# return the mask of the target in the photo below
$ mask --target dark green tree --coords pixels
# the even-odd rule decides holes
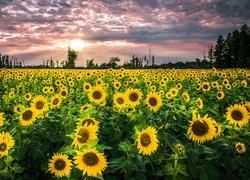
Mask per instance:
[[[214,48],[212,44],[209,48],[208,53],[208,57],[210,65],[210,67],[212,67],[214,62],[213,63],[214,59]]]
[[[109,61],[107,65],[107,66],[111,68],[115,68],[118,67],[118,64],[116,63],[120,62],[120,58],[118,57],[110,57]]]
[[[95,62],[94,64],[94,59],[89,59],[91,60],[87,60],[87,63],[86,68],[88,69],[92,69],[96,67]]]
[[[225,41],[222,35],[219,35],[215,48],[214,54],[215,58],[215,66],[218,68],[224,68],[225,66],[225,59],[224,55],[225,51]]]
[[[67,53],[67,57],[66,68],[75,68],[75,64],[78,56],[78,52],[74,50],[69,47]]]
[[[239,54],[239,60],[237,65],[239,66],[237,67],[245,68],[250,66],[250,32],[248,27],[246,24],[242,26],[240,30],[240,37]]]

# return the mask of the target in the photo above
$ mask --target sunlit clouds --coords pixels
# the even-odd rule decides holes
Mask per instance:
[[[66,51],[69,46],[79,51],[78,65],[84,65],[86,59],[93,58],[99,64],[106,61],[112,56],[119,56],[123,62],[130,59],[133,54],[140,57],[148,55],[148,48],[150,43],[155,56],[158,62],[181,60],[188,61],[194,60],[195,57],[202,57],[204,49],[214,42],[219,34],[226,35],[228,32],[238,28],[243,24],[249,24],[250,14],[248,10],[250,5],[244,0],[235,1],[209,0],[178,1],[174,0],[163,1],[161,0],[131,0],[73,1],[45,0],[41,1],[35,0],[28,0],[24,1],[18,0],[0,0],[0,53],[6,53],[17,56],[25,61],[26,64],[42,64],[42,61],[51,57],[56,60],[63,61],[66,57]]]

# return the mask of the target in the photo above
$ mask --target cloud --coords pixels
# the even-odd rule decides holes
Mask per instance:
[[[137,45],[138,54],[146,54],[141,45],[155,44],[159,51],[166,49],[170,51],[163,53],[159,53],[161,57],[173,56],[174,53],[178,53],[184,56],[190,56],[199,55],[200,51],[210,43],[216,39],[219,34],[225,35],[229,32],[240,27],[241,25],[250,23],[250,5],[247,0],[193,0],[189,1],[177,0],[110,0],[94,1],[88,0],[82,1],[66,0],[68,1],[52,0],[45,0],[41,1],[35,0],[29,0],[25,1],[19,0],[0,0],[0,15],[1,19],[0,24],[0,51],[7,51],[7,53],[17,52],[24,57],[31,61],[35,58],[42,57],[41,53],[46,53],[37,48],[31,47],[45,47],[47,53],[52,48],[58,55],[64,46],[60,44],[67,44],[70,40],[79,38],[92,43],[92,49],[100,42],[118,41],[125,41],[133,43]],[[110,56],[119,54],[128,58],[133,52],[130,47],[123,47],[118,50],[113,47],[106,45],[99,49],[108,56],[110,52]],[[28,51],[27,56],[19,51],[25,51],[25,47]],[[89,50],[90,55],[99,57],[99,55],[94,54]],[[108,53],[105,53],[103,47],[105,47]],[[41,55],[35,57],[36,53]]]

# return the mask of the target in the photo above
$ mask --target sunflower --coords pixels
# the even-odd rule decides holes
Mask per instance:
[[[15,94],[12,90],[9,94],[9,98],[11,99],[15,97]]]
[[[94,126],[95,126],[95,127],[97,130],[98,132],[99,126],[99,122],[93,118],[92,118],[88,116],[89,117],[87,117],[84,119],[80,119],[79,123],[77,124],[81,127],[84,127],[85,125],[90,126],[88,125]]]
[[[248,102],[250,101],[246,102],[242,105],[247,109],[248,113],[250,113],[250,102]]]
[[[189,102],[190,101],[190,97],[188,93],[187,92],[183,92],[182,95],[183,98],[185,102]]]
[[[92,85],[89,83],[85,82],[83,85],[84,92],[85,91],[89,92],[88,91],[92,88]]]
[[[128,89],[126,92],[127,97],[128,101],[128,104],[129,102],[130,106],[134,106],[133,107],[138,105],[139,103],[140,105],[140,100],[142,97],[142,93],[140,89]]]
[[[37,95],[39,96],[34,97],[32,101],[31,108],[32,108],[39,112],[46,112],[48,109],[48,102],[46,98],[44,97],[46,96],[41,95]]]
[[[199,82],[196,86],[196,90],[198,91],[201,90],[202,87],[200,83]]]
[[[173,97],[171,92],[167,92],[166,95],[165,95],[168,100],[172,99],[172,97]]]
[[[172,88],[168,91],[171,93],[172,97],[174,97],[178,95],[179,90],[176,88]]]
[[[81,147],[86,144],[87,144],[88,139],[89,140],[93,140],[97,139],[97,128],[96,126],[84,124],[83,126],[77,128],[76,131],[76,135],[73,142],[73,144],[76,148],[76,146],[80,148]]]
[[[202,85],[202,90],[206,92],[206,91],[210,91],[210,86],[209,82],[203,82]]]
[[[99,77],[96,81],[96,85],[98,86],[102,86],[103,84],[103,80],[100,78]]]
[[[244,126],[245,125],[249,122],[249,115],[247,110],[244,106],[236,104],[227,108],[227,119],[229,122],[229,124],[238,125],[240,127]]]
[[[123,93],[116,93],[113,98],[113,102],[116,108],[117,107],[119,109],[124,108],[126,105],[128,101],[125,94]]]
[[[95,149],[88,149],[83,152],[77,151],[77,155],[73,158],[75,159],[74,162],[75,163],[77,168],[83,171],[83,174],[87,173],[88,176],[94,176],[101,175],[103,170],[104,171],[107,167],[107,162],[106,158],[103,154],[99,152]]]
[[[49,89],[49,93],[53,93],[55,91],[53,86],[50,86]]]
[[[155,93],[149,93],[147,96],[146,100],[145,101],[145,102],[150,109],[156,112],[156,110],[157,112],[162,105],[163,105],[161,97],[157,94]]]
[[[242,80],[241,83],[242,86],[246,88],[247,86],[247,81],[246,80]]]
[[[189,135],[189,139],[190,139],[195,142],[202,143],[206,142],[207,141],[212,140],[216,134],[216,130],[214,126],[213,125],[213,121],[212,119],[207,117],[207,115],[206,115],[203,117],[201,117],[198,113],[198,116],[194,118],[193,119],[190,123],[189,128],[187,134]]]
[[[51,109],[55,109],[60,107],[62,99],[61,101],[61,99],[59,94],[54,95],[51,99],[50,104]]]
[[[218,83],[217,81],[213,81],[212,83],[212,87],[215,88],[217,88],[219,84]]]
[[[20,113],[19,122],[20,120],[21,125],[26,126],[28,126],[34,123],[36,119],[37,115],[37,112],[31,108],[27,108],[29,109],[26,109]]]
[[[183,145],[179,143],[175,145],[175,146],[177,150],[179,155],[182,155],[184,153],[185,149]]]
[[[144,155],[150,155],[156,151],[158,146],[158,140],[156,136],[157,131],[156,130],[154,127],[149,126],[147,129],[141,131],[137,131],[136,133],[138,136],[136,141],[138,142],[137,147],[140,153]]]
[[[231,89],[231,85],[229,84],[227,84],[226,87],[226,89],[230,90]]]
[[[29,93],[25,94],[25,99],[28,101],[30,101],[32,97],[33,96]]]
[[[80,112],[81,113],[86,110],[89,109],[93,108],[92,107],[92,105],[90,104],[86,104],[82,106],[81,105]]]
[[[237,142],[235,145],[235,147],[238,153],[245,153],[246,152],[246,148],[245,144],[241,142]]]
[[[60,96],[64,99],[66,99],[68,95],[68,90],[65,88],[64,88],[60,90]]]
[[[176,85],[176,87],[178,90],[182,89],[182,85],[183,84],[179,83]]]
[[[203,109],[203,102],[201,98],[198,98],[196,101],[197,107],[198,105],[199,109]]]
[[[6,132],[2,132],[1,134],[0,132],[0,157],[7,156],[8,156],[9,150],[14,146],[15,142],[13,139],[13,138],[9,132],[5,133]]]
[[[119,89],[121,87],[121,83],[119,81],[115,81],[114,83],[114,87],[115,89]]]
[[[54,154],[50,160],[49,161],[49,165],[48,163],[49,170],[50,172],[55,174],[57,177],[68,176],[70,175],[71,169],[72,164],[70,159],[69,159],[68,155],[58,154]]]
[[[218,85],[217,88],[218,91],[220,91],[224,88],[223,87],[222,85]]]
[[[228,79],[224,79],[222,83],[222,84],[226,86],[228,83],[229,85],[229,80]]]
[[[213,125],[215,128],[215,133],[214,137],[217,137],[221,135],[222,131],[220,124],[219,124],[215,121],[213,119],[212,123],[213,121]]]
[[[42,90],[43,92],[44,93],[48,93],[49,89],[50,88],[46,86],[45,87],[44,86]]]
[[[0,112],[0,127],[4,125],[5,118],[4,117],[4,113]]]
[[[222,100],[224,97],[224,92],[223,91],[219,91],[217,94],[217,98],[218,100]]]
[[[100,104],[105,100],[107,95],[106,96],[106,92],[103,89],[103,88],[99,86],[97,86],[93,87],[90,91],[89,90],[88,97],[91,102],[97,103],[95,104]]]

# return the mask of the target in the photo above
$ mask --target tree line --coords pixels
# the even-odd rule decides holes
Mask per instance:
[[[250,31],[249,27],[245,24],[239,29],[241,30],[234,30],[233,32],[229,32],[226,38],[225,38],[221,35],[220,34],[218,38],[214,49],[210,47],[210,52],[211,52],[215,61],[214,62],[214,66],[218,68],[245,68],[250,67]]]

